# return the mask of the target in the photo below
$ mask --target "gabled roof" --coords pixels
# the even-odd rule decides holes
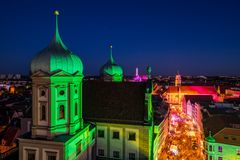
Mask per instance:
[[[220,131],[221,130],[226,127],[230,127],[234,124],[239,124],[240,122],[239,118],[237,116],[231,115],[213,115],[215,116],[211,116],[207,118],[202,117],[204,118],[203,120],[203,124],[205,135],[206,136],[208,136],[209,131],[211,131],[213,135]]]
[[[223,129],[219,131],[219,132],[214,135],[214,137],[217,143],[222,143],[232,145],[240,146],[240,129],[232,128],[223,128]]]
[[[147,112],[145,105],[145,99],[146,83],[144,82],[139,83],[127,82],[120,82],[118,83],[114,82],[92,81],[84,81],[83,84],[83,115],[84,119],[91,121],[127,124],[142,124],[146,121],[144,119]]]

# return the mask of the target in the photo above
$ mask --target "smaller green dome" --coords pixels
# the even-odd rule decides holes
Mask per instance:
[[[123,71],[122,67],[115,62],[112,55],[112,46],[110,46],[110,57],[108,61],[101,67],[100,72],[100,76],[109,76],[114,77],[112,76],[117,77],[122,77],[123,75]]]
[[[215,138],[211,136],[211,132],[210,130],[209,135],[210,136],[206,137],[206,141],[208,142],[215,143],[216,142]]]

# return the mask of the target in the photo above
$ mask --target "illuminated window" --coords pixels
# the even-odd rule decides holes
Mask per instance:
[[[78,115],[78,105],[79,104],[75,103],[75,116]]]
[[[111,138],[115,139],[119,139],[119,132],[115,131],[113,131],[113,137]]]
[[[136,139],[136,133],[132,132],[129,132],[128,139],[128,140],[135,141]]]
[[[41,120],[44,120],[42,121],[46,120],[46,107],[47,106],[43,105],[41,107]]]
[[[129,153],[129,160],[135,160],[135,153]]]
[[[218,146],[218,152],[222,152],[222,146]]]
[[[104,150],[102,149],[98,149],[98,156],[104,156]]]
[[[120,154],[119,151],[113,151],[113,158],[120,158]]]
[[[59,119],[64,119],[64,105],[60,105],[60,108]]]
[[[58,93],[61,95],[64,95],[65,94],[64,90],[62,90]]]
[[[218,160],[223,160],[223,158],[222,157],[218,157]]]
[[[103,138],[104,138],[104,130],[98,130],[98,137]]]

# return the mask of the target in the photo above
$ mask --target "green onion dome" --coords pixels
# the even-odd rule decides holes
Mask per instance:
[[[123,75],[123,71],[122,67],[115,62],[112,55],[112,45],[110,45],[110,57],[108,61],[100,68],[100,76],[113,76],[122,77]]]
[[[56,29],[54,37],[48,46],[39,52],[33,59],[31,63],[31,70],[32,74],[40,70],[49,74],[60,71],[64,71],[70,74],[82,74],[83,70],[83,67],[81,59],[67,48],[62,41],[60,35],[58,31],[58,18],[59,12],[55,10],[54,14],[56,15]]]
[[[211,132],[209,132],[209,136],[207,138],[206,136],[206,141],[211,143],[215,143],[216,142],[215,138],[211,136]]]

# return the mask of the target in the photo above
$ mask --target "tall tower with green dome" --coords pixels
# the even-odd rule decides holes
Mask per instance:
[[[32,93],[32,132],[19,139],[19,159],[22,160],[30,159],[73,160],[79,159],[83,160],[90,159],[94,159],[95,133],[95,127],[88,123],[84,123],[82,115],[82,90],[83,68],[82,62],[80,58],[66,47],[61,38],[58,29],[58,20],[59,12],[55,11],[54,13],[56,17],[56,25],[54,37],[48,46],[40,51],[33,59],[31,63]]]
[[[52,40],[49,45],[38,53],[33,59],[31,63],[31,69],[33,85],[33,119],[32,136],[35,137],[46,137],[46,136],[50,139],[56,135],[69,133],[70,134],[74,134],[77,130],[83,126],[82,111],[82,92],[83,66],[80,58],[75,54],[70,51],[64,44],[60,36],[58,29],[58,20],[59,12],[55,11],[54,13],[56,17],[56,25],[55,34]]]
[[[123,78],[123,70],[121,66],[116,63],[113,57],[112,50],[112,45],[109,46],[110,52],[109,60],[100,68],[100,77],[105,81],[121,82]]]

